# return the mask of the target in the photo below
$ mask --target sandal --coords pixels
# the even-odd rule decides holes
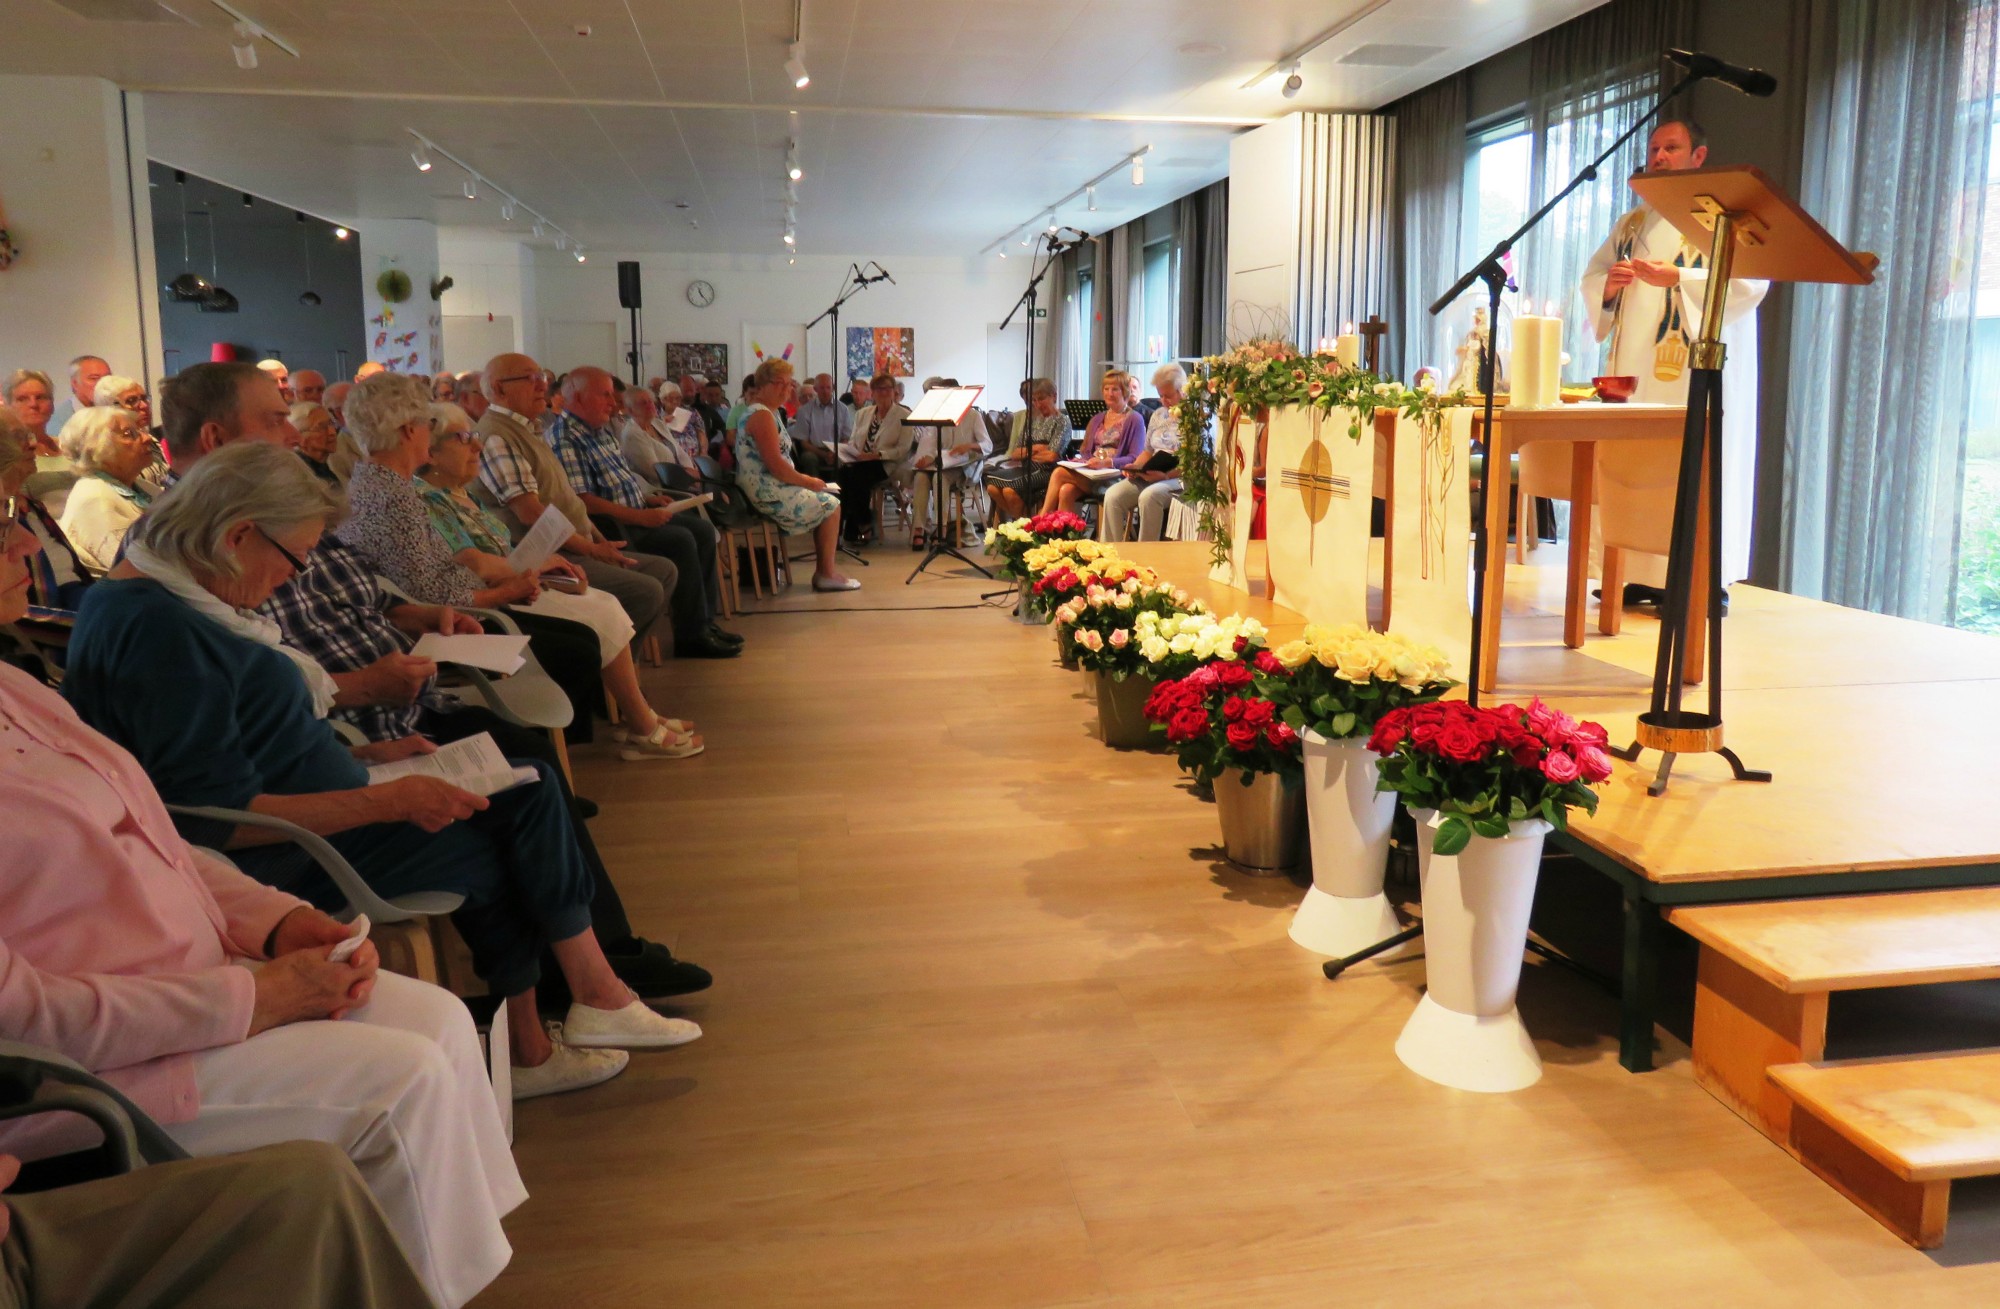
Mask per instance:
[[[705,751],[705,742],[698,736],[675,733],[663,722],[650,734],[644,737],[630,736],[618,752],[622,760],[632,762],[654,759],[684,759]]]
[[[681,720],[676,718],[658,717],[657,722],[666,726],[672,734],[680,736],[692,736],[696,731],[695,724],[690,720]],[[634,733],[622,726],[613,726],[608,730],[613,743],[623,744],[634,737]]]
[[[910,540],[910,550],[915,551],[924,549],[927,543],[926,538],[926,532],[922,529],[913,529]]]

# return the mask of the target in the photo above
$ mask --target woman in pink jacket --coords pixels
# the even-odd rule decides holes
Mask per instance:
[[[133,756],[83,724],[60,697],[11,665],[0,664],[0,811],[11,816],[0,852],[0,1036],[58,1050],[118,1087],[195,1155],[223,1154],[295,1138],[338,1144],[354,1160],[433,1295],[445,1306],[461,1306],[497,1275],[511,1256],[499,1219],[524,1199],[468,1013],[458,1000],[437,988],[379,971],[376,951],[365,941],[344,964],[327,957],[349,929],[296,898],[263,886],[182,840]],[[0,625],[23,617],[35,540],[20,522],[21,487],[35,466],[24,426],[0,407]],[[44,1115],[0,1130],[0,1152],[36,1158],[91,1144],[95,1132],[72,1117]]]

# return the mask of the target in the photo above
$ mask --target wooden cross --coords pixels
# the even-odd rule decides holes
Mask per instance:
[[[1379,373],[1381,341],[1389,329],[1388,324],[1377,315],[1372,315],[1356,329],[1364,341],[1363,367],[1370,373]]]

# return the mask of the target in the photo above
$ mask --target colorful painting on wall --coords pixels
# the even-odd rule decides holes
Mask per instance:
[[[664,349],[664,376],[676,380],[685,375],[698,374],[724,384],[726,391],[734,390],[735,381],[729,373],[729,347],[722,343],[682,343],[667,343]]]
[[[914,329],[876,327],[873,331],[875,372],[898,377],[913,377],[915,373]]]
[[[872,378],[876,372],[874,344],[874,329],[866,327],[850,327],[846,329],[845,377],[849,379],[860,378]]]

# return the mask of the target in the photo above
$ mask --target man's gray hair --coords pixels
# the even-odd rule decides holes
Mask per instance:
[[[585,387],[599,378],[615,380],[607,370],[590,365],[579,365],[566,375],[561,388],[561,396],[566,403],[575,400],[582,392]]]
[[[226,536],[238,525],[247,521],[272,534],[284,533],[310,523],[331,529],[346,514],[344,497],[317,477],[296,453],[258,441],[238,441],[207,454],[160,496],[130,531],[131,539],[194,573],[233,577],[240,575],[240,564],[226,543]]]
[[[89,354],[84,354],[73,358],[68,365],[68,375],[72,383],[79,376],[82,366],[88,362],[96,362],[104,364],[109,367],[108,361],[102,357]]]
[[[1167,363],[1157,368],[1152,375],[1151,380],[1153,387],[1157,390],[1167,383],[1171,383],[1175,390],[1185,394],[1188,384],[1188,376],[1183,367],[1175,363]]]
[[[372,455],[394,451],[402,441],[402,429],[410,423],[428,420],[431,416],[432,399],[428,379],[410,375],[385,372],[373,375],[354,384],[345,401],[343,411],[347,430],[362,449]]]
[[[115,406],[97,405],[78,410],[65,422],[56,440],[62,453],[83,472],[99,470],[112,452],[121,429],[139,430],[137,419],[131,412]]]
[[[122,393],[137,388],[144,389],[138,380],[113,374],[108,374],[96,384],[93,391],[92,402],[94,406],[116,406]]]
[[[299,401],[291,405],[289,412],[289,418],[295,428],[302,432],[312,421],[315,413],[325,414],[329,422],[334,421],[331,412],[322,402]]]

